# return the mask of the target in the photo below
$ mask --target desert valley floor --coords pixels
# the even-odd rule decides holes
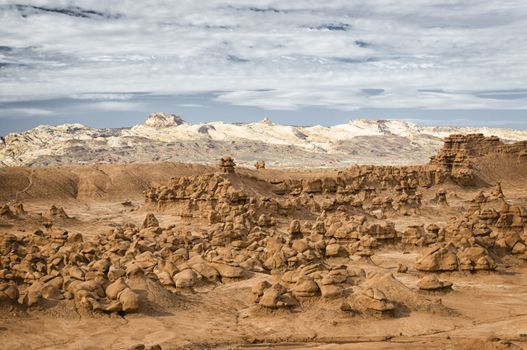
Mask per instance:
[[[105,164],[52,167],[0,167],[0,305],[0,349],[493,349],[527,349],[527,141],[506,144],[494,137],[453,135],[445,139],[444,147],[426,164],[415,166],[359,166],[330,170],[253,169],[237,166],[226,156],[218,166],[175,163]]]

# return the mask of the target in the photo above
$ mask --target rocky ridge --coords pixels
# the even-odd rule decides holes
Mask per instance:
[[[442,144],[442,138],[452,134],[482,133],[486,136],[496,135],[506,142],[527,140],[527,132],[507,129],[426,127],[402,121],[376,120],[353,120],[348,123],[329,127],[317,126],[304,127],[279,125],[266,118],[260,122],[244,124],[229,124],[221,122],[212,122],[201,124],[188,124],[178,116],[161,113],[152,113],[144,123],[131,128],[113,129],[98,129],[76,124],[68,124],[56,126],[40,126],[25,132],[8,134],[0,143],[0,166],[39,166],[68,164],[170,161],[214,163],[225,154],[231,154],[240,164],[252,165],[256,153],[272,167],[341,167],[353,164],[383,164],[388,165],[421,164],[425,162],[439,150]]]

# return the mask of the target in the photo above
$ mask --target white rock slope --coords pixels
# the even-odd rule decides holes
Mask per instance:
[[[251,164],[258,159],[266,160],[267,164],[277,167],[336,167],[354,164],[411,164],[424,163],[442,146],[442,138],[453,133],[482,133],[486,135],[495,135],[509,142],[527,140],[527,132],[509,129],[433,127],[426,127],[402,121],[390,120],[354,120],[344,124],[326,127],[320,125],[305,127],[274,124],[267,118],[257,123],[233,124],[221,122],[213,122],[201,124],[188,124],[178,116],[155,112],[142,124],[130,128],[116,129],[98,129],[76,124],[68,124],[56,126],[40,126],[25,132],[8,134],[0,144],[0,166],[30,166],[114,162],[176,161],[189,162],[216,162],[219,157],[229,154],[241,163]]]

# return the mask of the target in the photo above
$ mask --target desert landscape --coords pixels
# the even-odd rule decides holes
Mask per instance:
[[[255,155],[254,164],[241,166],[227,154],[214,163],[145,162],[0,168],[0,329],[1,349],[448,349],[527,349],[527,141],[504,142],[497,137],[480,134],[455,134],[445,137],[435,155],[421,165],[352,165],[335,168],[271,167]]]
[[[371,350],[527,350],[527,0],[354,0],[147,0],[1,0],[0,5],[0,350]]]

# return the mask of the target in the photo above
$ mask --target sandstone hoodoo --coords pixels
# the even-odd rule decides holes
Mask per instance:
[[[0,210],[0,307],[10,322],[23,324],[40,316],[55,325],[60,320],[75,317],[92,325],[109,338],[107,346],[119,338],[98,328],[98,322],[114,330],[150,323],[169,329],[184,329],[186,335],[160,336],[167,348],[200,347],[212,338],[219,344],[235,345],[258,342],[312,342],[314,329],[319,339],[349,336],[352,329],[362,336],[414,337],[410,334],[427,334],[431,343],[446,341],[444,333],[458,338],[459,330],[480,327],[477,322],[513,318],[513,322],[525,322],[524,286],[517,281],[526,273],[527,249],[527,202],[523,187],[527,160],[520,156],[522,145],[509,145],[481,135],[449,136],[443,149],[427,164],[412,166],[353,166],[337,170],[313,169],[309,171],[266,169],[262,166],[237,165],[232,157],[223,157],[217,166],[174,164],[165,165],[114,165],[59,168],[0,169],[2,203]],[[485,318],[472,306],[475,302],[495,306]],[[158,126],[152,128],[179,128],[185,124]],[[116,196],[114,187],[126,192]],[[508,284],[507,296],[501,292]]]
[[[255,167],[257,170],[260,169],[264,169],[266,168],[266,164],[264,160],[260,160],[255,163]]]
[[[234,168],[236,165],[233,158],[228,156],[226,157],[222,157],[219,162],[219,165],[218,165],[221,171],[225,173],[234,173]]]

